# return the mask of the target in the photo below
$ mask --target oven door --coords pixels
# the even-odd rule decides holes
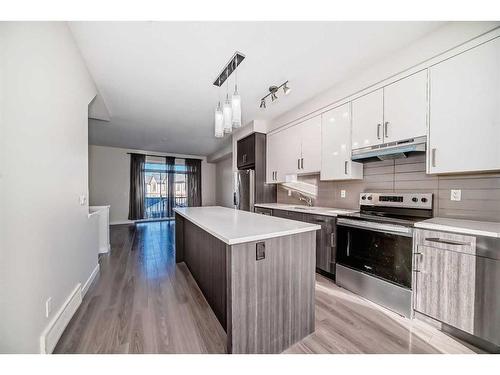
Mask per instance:
[[[411,290],[412,262],[412,228],[396,225],[360,220],[337,218],[337,263],[355,270],[375,276]]]

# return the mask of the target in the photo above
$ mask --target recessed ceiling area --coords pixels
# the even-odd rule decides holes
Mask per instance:
[[[219,139],[214,138],[213,112],[219,98],[225,98],[226,85],[219,89],[212,82],[236,50],[247,56],[238,69],[238,90],[242,99],[242,124],[258,119],[271,120],[369,66],[442,26],[442,22],[71,22],[70,27],[110,115],[110,122],[89,119],[89,140],[91,144],[130,148],[152,151],[188,154],[207,155],[224,146],[230,137]],[[269,105],[265,110],[260,109],[260,99],[267,94],[269,86],[282,84],[287,79],[292,90],[291,94]],[[234,73],[229,80],[229,91],[234,90]]]

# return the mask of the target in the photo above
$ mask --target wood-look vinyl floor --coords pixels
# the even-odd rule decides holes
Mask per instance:
[[[100,257],[100,276],[94,283],[55,348],[55,353],[225,353],[226,334],[184,264],[175,265],[174,230],[174,221],[163,221],[132,225],[111,226],[111,253]],[[317,275],[316,294],[316,331],[288,349],[285,353],[473,353],[471,349],[454,339],[422,322],[408,320],[379,307],[339,287],[324,277]]]

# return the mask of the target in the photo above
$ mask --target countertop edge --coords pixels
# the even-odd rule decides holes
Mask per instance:
[[[295,209],[288,207],[273,206],[272,207],[273,203],[257,203],[253,206],[262,208],[280,210],[284,211],[288,211],[302,213],[312,215],[319,215],[323,216],[336,217],[340,215],[347,215],[350,213],[336,213],[328,212],[325,210],[315,210],[299,209]],[[351,212],[358,212],[357,210],[341,209],[337,209],[339,210],[343,210]],[[337,210],[336,208],[331,208],[331,210]]]
[[[421,222],[415,223],[415,227],[420,229],[424,229],[437,230],[463,234],[476,235],[496,238],[500,238],[500,233],[475,229],[459,227],[443,224],[429,223]]]
[[[249,236],[245,237],[239,237],[235,239],[229,239],[224,237],[219,234],[214,232],[188,215],[174,208],[174,212],[196,225],[205,231],[228,245],[234,245],[262,240],[296,234],[304,233],[306,232],[320,230],[321,226],[314,224],[310,224],[310,227],[305,228],[301,228],[283,231],[275,232],[271,234]]]

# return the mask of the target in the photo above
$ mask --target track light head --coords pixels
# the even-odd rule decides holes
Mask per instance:
[[[285,95],[288,95],[290,93],[291,89],[291,88],[288,87],[286,82],[283,86],[283,91]]]
[[[266,107],[266,103],[265,99],[262,99],[260,104],[260,108],[263,109],[267,108]]]

